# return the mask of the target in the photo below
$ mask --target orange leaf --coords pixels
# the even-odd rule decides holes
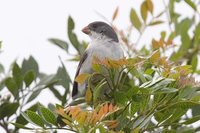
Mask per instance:
[[[75,119],[77,115],[81,112],[81,108],[78,106],[71,106],[73,107],[68,107],[69,111],[70,115],[71,114],[73,119]]]
[[[116,128],[119,123],[115,120],[111,121],[107,121],[105,122],[107,127],[110,129]]]
[[[108,106],[109,108],[108,103],[107,103],[103,106],[103,110],[104,114],[108,113],[109,109]]]
[[[113,111],[114,106],[110,103],[109,106],[109,112]]]

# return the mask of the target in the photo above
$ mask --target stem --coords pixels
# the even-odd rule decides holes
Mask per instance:
[[[0,126],[7,132],[5,133],[11,133],[9,129],[8,130],[8,125],[3,119],[3,123],[0,122]]]

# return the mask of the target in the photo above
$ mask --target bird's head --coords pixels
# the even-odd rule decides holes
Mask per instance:
[[[82,33],[83,32],[88,35],[93,39],[103,39],[107,38],[116,42],[118,42],[118,38],[116,33],[111,26],[103,22],[97,21],[95,22],[90,23],[88,26],[87,26],[82,29]]]

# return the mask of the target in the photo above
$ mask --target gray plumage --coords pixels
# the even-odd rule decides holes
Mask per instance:
[[[88,46],[79,63],[75,77],[75,78],[79,75],[83,73],[92,73],[92,61],[94,56],[98,57],[100,59],[110,58],[111,59],[119,59],[123,58],[123,51],[120,46],[116,32],[114,31],[112,27],[107,24],[103,22],[94,22],[92,23],[91,23],[82,30],[84,33],[88,34],[91,39],[91,43]],[[84,96],[86,88],[86,83],[80,84],[75,81],[74,81],[72,94],[72,98],[75,99],[78,97]]]

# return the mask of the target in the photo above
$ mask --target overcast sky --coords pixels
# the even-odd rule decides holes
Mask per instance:
[[[58,56],[62,56],[61,57],[63,61],[64,59],[67,69],[72,77],[74,75],[77,65],[78,64],[66,62],[66,59],[69,58],[63,51],[58,48],[47,41],[48,38],[53,37],[59,38],[68,41],[66,30],[66,25],[68,16],[71,15],[75,22],[76,26],[75,31],[77,34],[79,39],[82,40],[83,39],[89,41],[89,38],[85,34],[81,33],[81,29],[89,23],[93,21],[103,20],[96,12],[96,11],[100,13],[110,20],[114,11],[117,6],[119,6],[119,15],[115,23],[118,27],[122,28],[126,28],[130,24],[129,20],[129,16],[130,8],[133,7],[138,11],[140,3],[143,1],[141,0],[102,0],[98,1],[90,0],[0,0],[0,40],[3,41],[3,52],[0,56],[0,63],[4,64],[7,70],[12,61],[16,59],[20,62],[23,58],[27,58],[29,55],[33,55],[39,63],[40,67],[40,71],[50,74],[51,73],[55,73],[60,63]],[[144,34],[140,43],[144,44],[150,41],[152,37],[159,37],[160,31],[168,29],[164,23],[163,26],[158,28],[154,27]],[[176,10],[183,12],[184,8],[184,15],[188,16],[193,12],[186,4],[182,4]],[[53,98],[48,96],[48,92],[45,91],[39,98],[43,103],[42,99],[47,99],[45,104],[50,102],[54,103],[57,101]],[[155,14],[162,10],[164,8],[162,0],[154,0],[155,6]],[[70,49],[73,54],[74,50],[70,47]],[[167,16],[163,16],[164,21]]]

